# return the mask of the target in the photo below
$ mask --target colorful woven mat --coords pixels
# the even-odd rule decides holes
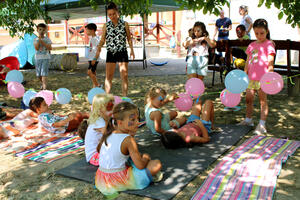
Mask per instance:
[[[33,161],[39,162],[50,163],[54,161],[80,151],[84,151],[84,141],[78,136],[69,136],[71,137],[66,137],[60,138],[38,146],[31,149],[20,152],[16,154],[17,157],[26,158]]]
[[[286,162],[287,158],[293,154],[300,145],[300,141],[295,141],[273,138],[262,136],[254,136],[246,141],[240,146],[223,158],[210,174],[202,185],[192,198],[192,200],[221,199],[229,199],[233,200],[238,199],[272,199],[276,185],[277,177],[279,175],[283,162]]]

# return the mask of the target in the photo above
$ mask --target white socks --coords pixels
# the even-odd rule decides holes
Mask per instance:
[[[247,118],[246,116],[245,121],[245,122],[250,123],[252,122],[252,118]]]
[[[260,120],[259,123],[260,125],[265,126],[265,122],[267,121],[264,120]]]

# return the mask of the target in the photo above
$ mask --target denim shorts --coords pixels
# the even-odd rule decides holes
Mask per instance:
[[[208,56],[189,56],[187,62],[187,74],[195,74],[203,76],[205,76],[207,75],[208,67]]]
[[[50,59],[37,59],[35,60],[36,76],[38,77],[42,76],[44,77],[48,76],[49,68]]]

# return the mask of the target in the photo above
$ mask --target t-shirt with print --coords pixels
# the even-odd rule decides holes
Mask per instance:
[[[50,51],[46,49],[46,47],[40,44],[39,49],[40,50],[36,50],[35,57],[35,59],[50,59]],[[51,40],[47,37],[43,37],[45,38],[41,38],[43,39],[41,40],[47,44],[52,44]],[[38,37],[34,39],[34,45],[38,43],[39,42],[39,38]]]
[[[95,123],[89,125],[87,129],[84,141],[85,145],[85,151],[86,161],[89,162],[92,157],[97,151],[96,149],[103,134],[100,132],[93,129],[98,128],[105,128],[105,121],[103,118],[99,117]]]
[[[257,41],[251,43],[248,47],[246,51],[246,53],[248,56],[248,76],[250,80],[259,81],[264,74],[268,72],[268,64],[269,66],[268,57],[270,55],[274,55],[276,54],[275,49],[275,47],[272,41],[268,40],[267,40],[262,43],[258,43]]]
[[[91,61],[94,59],[97,51],[97,47],[100,41],[100,38],[97,36],[95,36],[91,38],[89,42],[89,47],[88,60]],[[100,58],[99,56],[98,61]]]
[[[64,133],[66,130],[69,124],[70,123],[68,123],[61,127],[53,127],[53,124],[57,122],[61,121],[69,117],[66,116],[62,117],[61,117],[57,115],[54,115],[50,113],[43,113],[39,115],[38,118],[40,125],[47,130],[53,133]]]
[[[226,17],[222,18],[223,19],[219,18],[216,22],[216,26],[217,26],[219,30],[218,33],[218,37],[222,37],[229,36],[229,31],[222,31],[222,29],[229,28],[230,25],[232,25],[232,23],[230,19]]]

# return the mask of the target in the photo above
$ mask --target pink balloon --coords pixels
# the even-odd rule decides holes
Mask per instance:
[[[240,103],[241,99],[241,94],[239,93],[232,93],[230,92],[226,89],[225,89],[221,92],[220,97],[221,101],[223,104],[224,105],[228,107],[234,107],[238,105]]]
[[[204,84],[202,80],[197,78],[191,78],[186,82],[185,87],[186,93],[190,95],[197,96],[202,95],[204,92],[205,88]]]
[[[53,98],[53,92],[48,90],[43,90],[39,92],[38,92],[35,97],[43,97],[48,106],[50,106],[52,104]]]
[[[181,93],[181,94],[177,95],[180,97],[178,98],[174,101],[175,105],[176,106],[178,110],[183,111],[187,111],[191,109],[193,104],[193,101],[190,95],[188,94]]]
[[[25,90],[22,84],[18,82],[8,82],[7,86],[8,92],[10,95],[11,96],[15,98],[18,98],[23,97],[23,96],[25,92]]]
[[[282,79],[281,75],[275,72],[269,72],[265,74],[264,74],[261,79],[260,81],[261,89],[267,94],[275,94],[279,93],[282,89],[284,85],[283,79]]]
[[[121,97],[117,96],[114,96],[114,104],[116,105],[122,102],[122,101]]]

